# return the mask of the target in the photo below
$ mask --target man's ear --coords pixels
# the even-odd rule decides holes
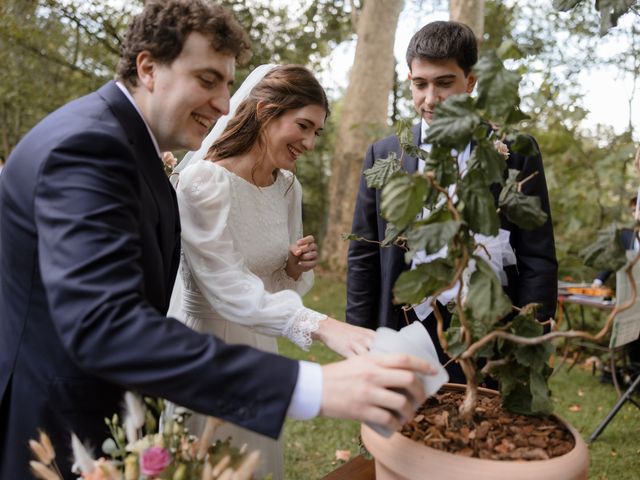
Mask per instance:
[[[474,72],[472,70],[466,77],[466,83],[467,81],[466,89],[466,93],[467,93],[471,94],[474,89],[477,82],[477,78]]]
[[[155,80],[155,76],[157,63],[149,51],[143,50],[136,56],[136,66],[138,79],[141,85],[145,86],[149,91],[153,91]]]

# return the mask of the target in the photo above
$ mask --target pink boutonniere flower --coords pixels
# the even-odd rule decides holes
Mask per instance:
[[[175,156],[174,156],[172,152],[164,152],[162,155],[162,161],[166,168],[170,170],[173,170],[177,164],[177,160]]]
[[[151,447],[143,453],[140,460],[141,472],[143,475],[152,476],[158,475],[171,463],[171,455],[165,448],[159,447]]]
[[[500,140],[495,140],[494,143],[494,147],[498,153],[502,155],[506,158],[508,158],[510,153],[508,148],[506,144]]]

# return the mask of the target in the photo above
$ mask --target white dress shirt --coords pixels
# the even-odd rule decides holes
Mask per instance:
[[[508,281],[503,267],[516,264],[516,257],[509,242],[510,232],[500,228],[497,236],[488,236],[476,233],[473,235],[476,242],[482,244],[485,248],[477,248],[474,254],[486,260],[500,279],[503,286],[507,285]],[[448,253],[448,246],[444,245],[437,253],[427,254],[423,251],[418,251],[412,260],[411,270],[421,264],[430,262],[438,258],[445,258]],[[464,177],[471,152],[471,143],[459,154],[452,149],[452,156],[457,157],[458,167]],[[429,297],[421,303],[413,306],[416,316],[421,320],[426,319],[433,310],[431,303],[433,297]],[[458,296],[459,282],[454,287],[441,293],[437,299],[443,306]],[[423,118],[422,123],[420,146],[425,150],[430,151],[431,145],[424,143],[428,126]],[[455,185],[450,185],[447,193],[456,201]],[[424,160],[418,158],[418,172],[423,173],[425,166]],[[475,268],[475,261],[472,260],[467,268],[468,277]],[[423,207],[422,218],[428,216],[430,211]]]

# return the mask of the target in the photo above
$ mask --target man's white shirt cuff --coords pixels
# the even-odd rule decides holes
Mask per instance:
[[[298,420],[305,420],[313,418],[319,414],[321,406],[323,382],[322,371],[321,365],[311,362],[303,361],[299,361],[299,365],[298,378],[287,413],[287,417]]]

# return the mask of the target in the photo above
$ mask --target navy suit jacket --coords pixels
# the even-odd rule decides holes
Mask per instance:
[[[179,261],[180,231],[176,199],[143,120],[117,86],[112,81],[94,93],[70,103],[45,118],[25,136],[12,153],[0,178],[0,377],[0,479],[29,479],[27,439],[36,437],[38,427],[50,433],[58,452],[57,460],[70,479],[69,450],[71,430],[98,450],[107,433],[103,419],[120,410],[124,389],[133,389],[147,395],[163,397],[202,413],[217,416],[260,433],[278,437],[297,378],[298,362],[242,346],[228,346],[214,337],[193,331],[177,320],[165,317]]]
[[[633,250],[634,246],[635,238],[635,233],[632,229],[621,229],[620,236],[620,240],[622,247],[626,250]],[[609,270],[604,270],[597,273],[596,279],[598,279],[603,283],[605,283],[613,272]]]
[[[517,307],[534,302],[543,304],[537,316],[544,319],[554,316],[557,299],[557,264],[547,189],[541,157],[536,143],[536,153],[527,157],[511,152],[507,161],[507,167],[521,170],[523,178],[536,171],[540,173],[522,187],[526,195],[536,195],[540,197],[543,210],[550,216],[543,226],[531,231],[521,229],[502,217],[502,228],[511,231],[510,242],[516,254],[517,266],[505,268],[509,282],[506,292]],[[405,263],[404,250],[396,246],[381,248],[375,243],[351,240],[348,252],[347,297],[346,318],[349,323],[374,329],[381,326],[397,329],[407,325],[400,306],[392,303],[392,289],[399,275],[410,266]],[[370,240],[381,241],[385,238],[386,221],[380,215],[380,191],[367,186],[362,174],[355,207],[352,233]],[[376,159],[387,157],[392,151],[402,160],[402,166],[409,174],[417,171],[417,159],[401,153],[399,139],[394,135],[370,145],[364,160],[363,171],[372,167]],[[421,123],[413,126],[414,144],[419,145]],[[496,201],[500,191],[499,184],[491,187]]]

